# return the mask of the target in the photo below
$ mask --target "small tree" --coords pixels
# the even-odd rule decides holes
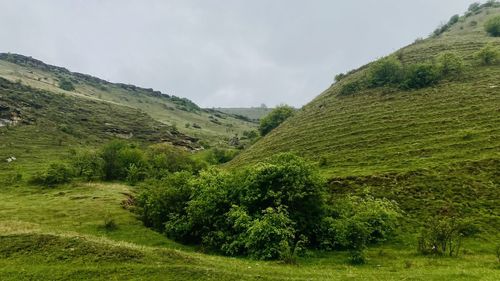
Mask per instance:
[[[375,64],[371,67],[370,80],[370,86],[375,87],[382,86],[390,84],[396,84],[400,82],[403,75],[402,66],[400,61],[394,57],[388,57],[373,63]]]
[[[488,20],[485,24],[485,29],[487,33],[494,37],[499,37],[500,35],[500,16],[496,16]]]
[[[283,122],[294,114],[295,110],[294,108],[287,105],[280,105],[271,111],[268,115],[261,119],[259,129],[259,131],[262,136],[266,135],[275,128],[279,126]]]
[[[463,237],[467,236],[470,228],[469,223],[465,221],[452,216],[437,216],[428,220],[428,221],[422,230],[418,240],[418,251],[422,254],[444,255],[453,256],[458,256],[462,243]]]

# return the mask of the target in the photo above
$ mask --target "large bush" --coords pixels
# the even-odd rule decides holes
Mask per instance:
[[[259,259],[273,259],[280,258],[288,260],[309,242],[309,247],[326,248],[324,244],[339,245],[331,248],[349,248],[361,250],[368,243],[381,241],[387,238],[393,227],[396,212],[389,203],[373,199],[365,200],[346,199],[334,209],[330,210],[326,206],[325,182],[319,175],[318,170],[305,160],[292,154],[285,153],[272,157],[266,161],[238,171],[229,172],[216,169],[205,170],[195,177],[191,177],[187,174],[175,174],[159,182],[152,182],[143,187],[138,200],[138,210],[145,224],[159,230],[163,230],[167,236],[180,242],[198,244],[206,248],[229,255],[246,255]]]
[[[497,37],[499,37],[500,35],[500,16],[495,16],[487,21],[485,24],[485,28],[486,32],[492,36]]]
[[[294,108],[286,105],[281,105],[272,110],[268,115],[261,119],[259,129],[260,134],[263,136],[267,134],[282,123],[287,119],[293,115],[295,111]]]

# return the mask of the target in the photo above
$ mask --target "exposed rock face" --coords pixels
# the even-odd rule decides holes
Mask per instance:
[[[4,104],[0,104],[0,127],[3,127],[9,125],[13,126],[17,125],[22,121],[21,114],[20,110],[13,108],[10,107]]]

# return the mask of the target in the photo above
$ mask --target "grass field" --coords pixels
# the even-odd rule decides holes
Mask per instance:
[[[398,243],[369,249],[367,265],[351,266],[346,263],[347,254],[342,252],[331,254],[315,252],[306,258],[302,258],[297,265],[286,265],[275,262],[266,262],[237,258],[228,258],[202,253],[200,249],[180,245],[144,227],[125,206],[130,194],[135,193],[132,188],[118,184],[77,183],[69,185],[45,189],[20,185],[0,189],[0,280],[200,280],[417,280],[498,280],[500,273],[492,244],[466,241],[466,254],[456,258],[430,258],[417,255],[413,244]],[[112,218],[117,226],[116,230],[108,231],[103,227],[105,218]]]

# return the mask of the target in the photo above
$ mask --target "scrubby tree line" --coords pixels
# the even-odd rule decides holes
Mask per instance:
[[[280,154],[265,161],[240,170],[227,171],[214,168],[202,171],[199,175],[193,177],[190,173],[182,172],[173,173],[164,179],[151,181],[143,186],[137,201],[138,212],[146,225],[166,234],[170,238],[183,243],[199,245],[216,252],[232,256],[248,256],[258,259],[279,259],[290,261],[308,249],[339,250],[351,250],[351,263],[364,263],[364,251],[367,246],[388,239],[394,232],[400,214],[396,205],[392,202],[382,199],[351,197],[332,197],[327,192],[325,182],[318,172],[317,168],[303,159],[292,154]]]
[[[194,174],[211,165],[224,163],[229,161],[237,154],[236,150],[212,148],[197,154],[193,154],[180,148],[165,143],[152,145],[145,148],[133,143],[116,140],[108,143],[99,149],[82,149],[71,151],[68,161],[52,163],[45,171],[37,173],[30,179],[30,183],[48,186],[53,186],[58,184],[67,183],[76,178],[88,181],[102,180],[107,181],[125,181],[132,185],[134,185],[147,179],[160,179],[172,173],[181,171]]]
[[[435,85],[442,80],[452,80],[461,78],[468,66],[461,57],[454,53],[450,52],[441,53],[436,59],[430,61],[410,64],[403,64],[397,56],[391,56],[383,58],[370,65],[365,75],[359,79],[342,84],[340,88],[340,95],[350,95],[364,89],[383,87],[393,87],[405,90],[410,90],[419,89]],[[485,66],[498,64],[500,61],[500,50],[495,46],[490,44],[485,46],[475,54],[476,60],[479,65]],[[345,77],[337,75],[338,81]]]

